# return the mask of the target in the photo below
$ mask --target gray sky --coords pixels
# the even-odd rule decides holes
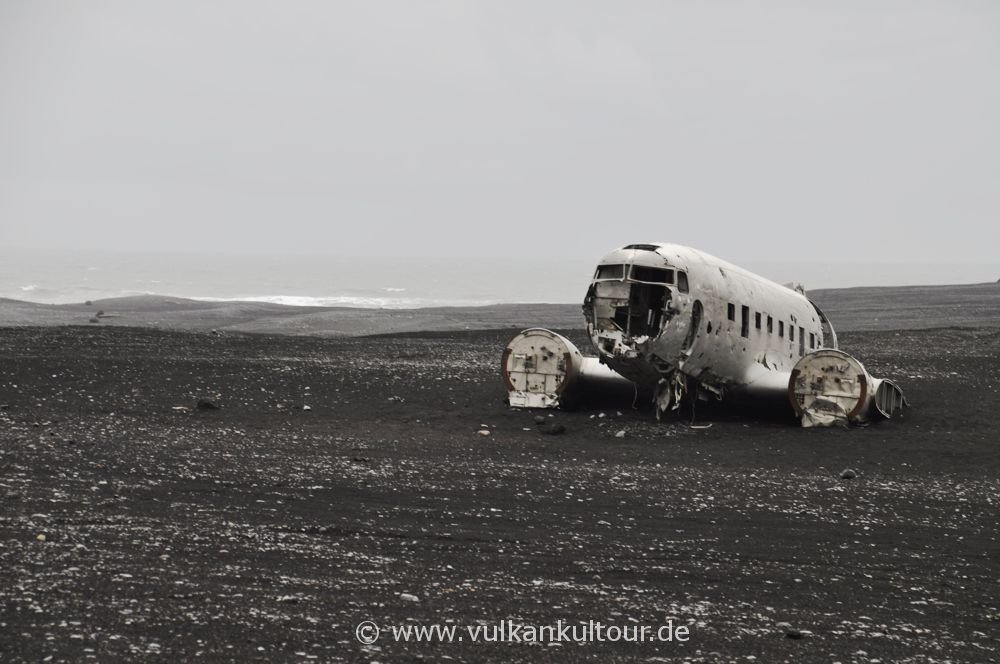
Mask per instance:
[[[732,260],[810,259],[995,262],[1000,232],[1000,2],[774,2],[349,2],[7,1],[0,4],[0,246],[401,255],[561,256],[591,258],[627,241],[660,240],[690,244]]]

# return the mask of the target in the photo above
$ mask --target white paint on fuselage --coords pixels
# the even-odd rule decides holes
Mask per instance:
[[[824,346],[822,314],[803,294],[696,249],[674,244],[657,243],[637,249],[619,249],[605,256],[598,265],[627,265],[622,279],[594,279],[585,307],[590,337],[601,358],[613,369],[637,382],[649,384],[677,372],[697,380],[703,387],[720,395],[756,384],[761,387],[787,385],[789,373],[800,357]],[[658,331],[640,335],[628,334],[608,317],[599,315],[627,303],[634,281],[630,278],[632,266],[674,270],[673,283],[667,285],[669,296]],[[678,272],[686,273],[688,287],[686,294],[678,285]],[[700,302],[700,320],[692,320]],[[690,329],[696,323],[693,337]]]

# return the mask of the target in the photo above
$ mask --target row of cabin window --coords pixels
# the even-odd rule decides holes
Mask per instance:
[[[745,337],[749,337],[749,315],[750,311],[748,306],[742,305],[741,310],[742,323],[741,326],[741,336]],[[728,319],[734,323],[736,319],[735,306],[733,303],[728,303]],[[758,331],[762,329],[762,312],[755,312],[755,326]],[[767,315],[767,333],[773,333],[773,316]],[[784,321],[778,321],[778,337],[784,337],[785,325]],[[805,331],[803,327],[799,327],[800,343],[800,351],[804,349],[804,337]],[[809,341],[810,349],[815,349],[816,345],[815,333],[809,333]],[[788,325],[790,341],[795,341],[795,326],[791,324]]]

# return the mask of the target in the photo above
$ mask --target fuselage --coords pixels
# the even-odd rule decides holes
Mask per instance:
[[[589,335],[604,364],[641,385],[692,384],[719,397],[757,388],[786,390],[790,371],[801,357],[823,347],[836,348],[836,335],[820,310],[803,294],[698,250],[672,243],[632,244],[605,255],[597,267],[583,306]]]

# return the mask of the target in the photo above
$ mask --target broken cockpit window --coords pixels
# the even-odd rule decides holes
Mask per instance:
[[[673,284],[674,270],[654,268],[637,265],[633,265],[630,274],[630,279],[637,282],[663,284]]]
[[[619,265],[599,265],[594,278],[596,280],[623,280],[625,273],[625,265],[617,264]]]
[[[633,337],[650,336],[655,336],[659,334],[664,312],[669,298],[669,290],[664,287],[637,283],[632,285],[629,295],[629,307],[619,307],[614,320],[620,327],[624,323],[624,328],[628,335]]]

